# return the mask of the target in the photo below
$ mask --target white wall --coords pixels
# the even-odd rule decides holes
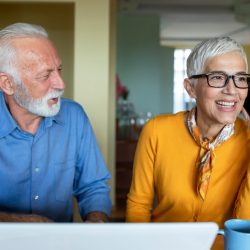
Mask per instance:
[[[93,125],[102,153],[112,175],[111,185],[112,189],[112,198],[114,202],[115,177],[114,157],[115,147],[115,60],[115,34],[114,24],[115,18],[115,0],[110,7],[110,0],[80,0],[76,1],[75,12],[75,45],[74,90],[74,99],[81,103],[85,108]],[[111,19],[113,23],[111,26]]]

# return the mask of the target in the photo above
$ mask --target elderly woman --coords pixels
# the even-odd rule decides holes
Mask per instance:
[[[250,75],[246,73],[248,68],[246,56],[241,46],[229,37],[222,37],[203,41],[194,48],[187,61],[187,71],[188,77],[184,81],[185,88],[189,95],[196,100],[196,107],[189,111],[166,115],[161,115],[150,120],[144,127],[139,140],[134,161],[133,177],[130,191],[128,195],[126,218],[127,222],[180,222],[213,221],[222,226],[224,221],[234,216],[238,210],[237,201],[238,192],[244,179],[249,162],[249,132],[246,122],[239,118],[247,94],[250,81]]]

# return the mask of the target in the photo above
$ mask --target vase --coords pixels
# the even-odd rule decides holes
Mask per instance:
[[[136,124],[136,115],[134,107],[134,105],[130,102],[128,100],[120,99],[117,104],[117,111],[116,109],[117,115],[117,123],[118,121],[117,128],[117,139],[120,140],[131,140],[136,139],[135,122]]]

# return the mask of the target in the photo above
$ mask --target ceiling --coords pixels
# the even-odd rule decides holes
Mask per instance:
[[[163,45],[180,45],[180,46],[197,43],[197,42],[206,38],[225,35],[228,35],[232,37],[242,44],[250,44],[250,0],[119,0],[119,9],[120,13],[129,14],[140,14],[144,15],[149,14],[156,14],[160,16],[160,40]]]

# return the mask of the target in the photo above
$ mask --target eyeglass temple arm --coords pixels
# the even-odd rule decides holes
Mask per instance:
[[[200,74],[196,75],[192,75],[189,77],[187,78],[192,79],[196,79],[206,76],[205,74]]]

